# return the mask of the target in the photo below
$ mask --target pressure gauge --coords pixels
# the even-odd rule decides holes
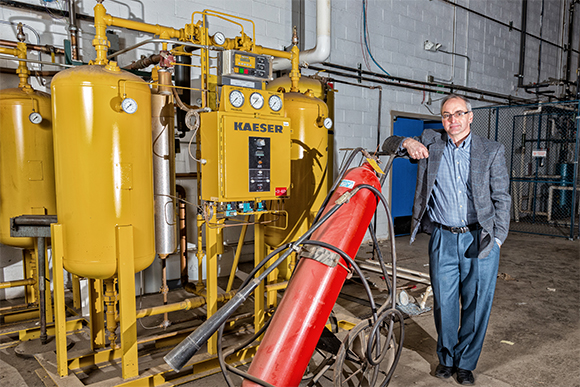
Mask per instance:
[[[280,111],[280,110],[282,107],[282,99],[277,95],[272,95],[269,99],[269,105],[272,110],[276,112]]]
[[[326,117],[324,120],[323,124],[326,129],[330,129],[331,128],[333,123],[331,118],[330,117]]]
[[[220,46],[222,46],[225,42],[226,40],[225,35],[221,32],[216,32],[213,36],[214,43]]]
[[[264,97],[260,94],[261,93],[255,92],[250,95],[250,103],[253,108],[257,109],[257,110],[262,108],[264,104]]]
[[[244,97],[243,93],[239,90],[232,90],[229,95],[229,100],[232,106],[236,108],[240,108],[243,105],[244,101]]]
[[[136,101],[131,98],[126,98],[122,100],[121,106],[122,110],[128,114],[132,114],[136,112],[138,107]]]
[[[41,123],[43,119],[39,112],[33,112],[29,115],[29,119],[31,123],[35,124],[39,124]]]

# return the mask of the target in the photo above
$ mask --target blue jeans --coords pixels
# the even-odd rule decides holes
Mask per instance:
[[[430,272],[434,301],[434,317],[438,335],[437,346],[437,354],[441,365],[469,370],[474,370],[480,355],[490,315],[498,271],[500,249],[496,241],[490,254],[486,258],[477,259],[481,229],[461,234],[454,234],[437,226],[433,231],[429,244]]]

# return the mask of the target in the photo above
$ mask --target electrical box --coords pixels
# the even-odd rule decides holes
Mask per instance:
[[[261,200],[274,200],[287,197],[290,188],[291,124],[289,118],[284,117],[282,108],[275,104],[275,112],[267,101],[274,96],[275,101],[282,100],[282,94],[268,91],[259,91],[229,87],[223,87],[220,111],[201,114],[201,157],[208,162],[201,166],[202,180],[202,200],[218,202]],[[254,99],[254,107],[250,104]]]

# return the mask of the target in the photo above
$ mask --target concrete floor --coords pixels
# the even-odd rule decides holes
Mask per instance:
[[[494,387],[528,387],[535,386],[566,387],[580,387],[580,241],[512,232],[503,246],[494,305],[484,347],[475,375],[476,385]],[[438,362],[435,354],[436,336],[432,313],[428,312],[405,319],[404,347],[390,387],[426,386],[432,387],[457,385],[456,379],[440,380],[431,375]],[[14,356],[14,345],[4,336],[0,342],[0,386],[33,386],[52,385],[44,375],[38,373],[40,366],[36,359]],[[428,272],[426,253],[428,236],[421,234],[413,245],[408,245],[408,237],[396,238],[399,267]],[[226,386],[222,374],[216,374],[183,385],[191,387]],[[412,296],[418,298],[425,289],[425,285],[400,280],[398,287],[405,287]],[[365,307],[341,297],[338,304],[363,318]],[[345,285],[345,292],[357,298],[365,298],[360,286],[351,281]],[[365,244],[359,252],[359,258],[371,258],[370,246]],[[332,372],[328,372],[320,381],[320,386],[331,386]],[[383,243],[381,248],[387,258],[389,251],[389,243]],[[377,302],[384,302],[384,293],[377,292]],[[237,385],[241,384],[241,378],[231,376]]]

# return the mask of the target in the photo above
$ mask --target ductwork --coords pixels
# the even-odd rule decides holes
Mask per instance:
[[[330,56],[330,47],[331,43],[330,39],[331,17],[331,0],[317,0],[317,13],[316,17],[317,27],[316,47],[300,52],[300,65],[320,63],[325,61]],[[278,58],[274,60],[273,69],[276,70],[287,70],[291,68],[291,62],[286,59]]]

